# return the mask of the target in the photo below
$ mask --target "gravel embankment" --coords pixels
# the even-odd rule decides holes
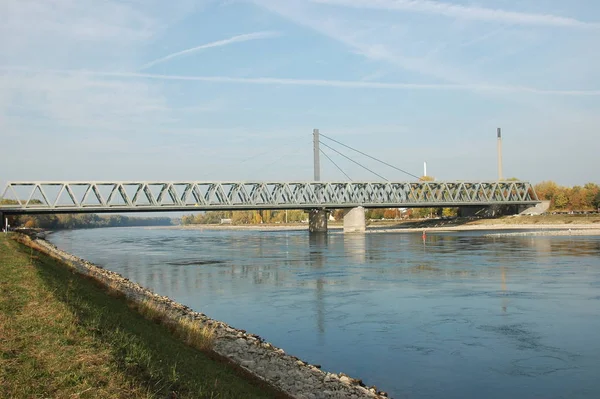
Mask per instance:
[[[160,305],[173,320],[184,318],[193,319],[205,326],[214,328],[216,337],[213,349],[217,354],[225,357],[255,376],[280,389],[295,398],[316,399],[358,399],[363,398],[378,399],[387,398],[387,394],[372,387],[364,386],[361,381],[345,375],[326,372],[295,357],[286,354],[283,349],[275,347],[258,336],[234,328],[222,322],[211,319],[204,314],[195,311],[164,296],[160,296],[123,277],[117,273],[107,270],[59,249],[47,241],[39,239],[25,239],[25,243],[51,256],[60,260],[80,273],[94,278],[112,289],[122,292],[129,300],[138,302],[151,300]]]

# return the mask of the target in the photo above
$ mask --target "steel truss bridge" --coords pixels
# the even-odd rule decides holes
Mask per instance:
[[[9,182],[1,196],[0,213],[9,214],[139,212],[287,209],[333,209],[361,207],[370,208],[462,207],[473,206],[509,205],[533,206],[540,202],[530,183],[517,181],[377,182],[199,182],[195,181],[181,182],[166,182],[162,181],[144,182],[129,181],[125,182],[65,182]]]

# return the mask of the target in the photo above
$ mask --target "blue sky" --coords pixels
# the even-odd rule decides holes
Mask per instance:
[[[496,179],[496,127],[504,128],[504,174],[536,182],[551,179],[568,186],[598,180],[600,111],[600,2],[593,0],[458,1],[408,0],[179,0],[173,3],[156,0],[3,0],[0,4],[0,184],[10,180],[306,180],[312,179],[312,128],[415,174],[422,174],[423,161],[428,161],[428,172],[439,180]],[[328,151],[354,181],[379,178]],[[358,156],[358,160],[390,180],[407,180],[411,177]],[[326,160],[322,160],[322,180],[344,180],[344,176]]]

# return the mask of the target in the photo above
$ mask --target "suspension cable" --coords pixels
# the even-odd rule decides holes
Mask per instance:
[[[343,169],[336,164],[322,149],[319,149],[322,154],[335,166],[336,166],[339,171],[347,177],[349,181],[353,181],[352,180],[343,170]]]
[[[389,180],[377,173],[368,168],[356,161],[342,153],[326,144],[322,142],[319,144],[321,144],[328,148],[347,159],[354,163],[386,181],[390,181]]]
[[[361,151],[344,144],[340,142],[321,133],[320,136],[330,140],[336,143],[361,154],[365,156],[381,163],[387,166],[404,173],[410,176],[415,178],[420,179],[419,177],[413,174],[403,170],[390,164],[386,162],[369,155]]]

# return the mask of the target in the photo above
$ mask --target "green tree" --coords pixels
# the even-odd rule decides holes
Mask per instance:
[[[569,203],[569,198],[565,192],[563,191],[565,190],[560,190],[554,197],[554,207],[558,209],[565,209]]]
[[[442,215],[442,216],[447,217],[457,217],[458,215],[458,208],[443,208]]]
[[[593,207],[596,209],[600,209],[600,192],[598,192],[594,198],[592,202]]]

